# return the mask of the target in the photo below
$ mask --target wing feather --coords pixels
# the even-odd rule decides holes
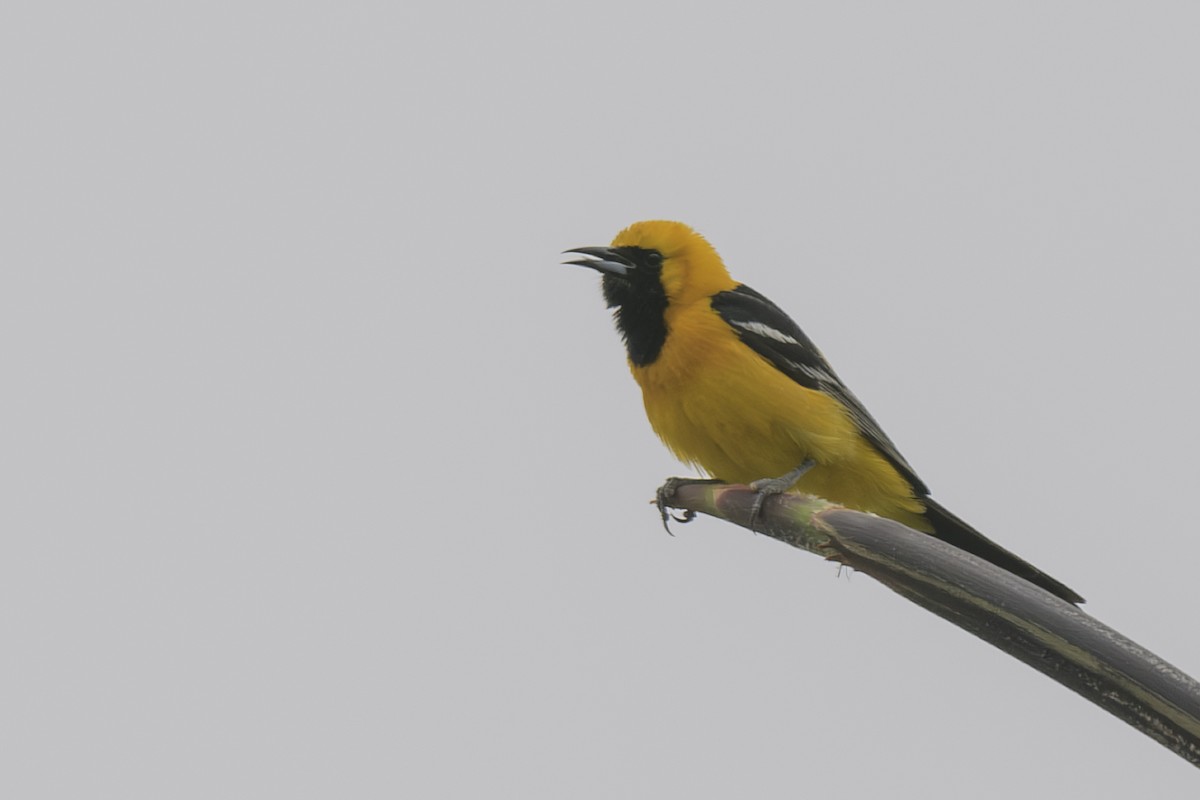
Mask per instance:
[[[892,442],[858,399],[843,383],[817,348],[797,324],[769,299],[747,286],[740,285],[735,289],[714,295],[711,302],[713,308],[737,333],[741,341],[798,384],[834,397],[844,407],[862,435],[898,470],[920,496],[928,496],[928,490]]]

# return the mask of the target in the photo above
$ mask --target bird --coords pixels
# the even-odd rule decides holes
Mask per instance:
[[[749,485],[761,495],[794,490],[816,495],[843,506],[889,518],[963,549],[1072,603],[1083,603],[1082,596],[980,533],[929,496],[931,491],[801,328],[768,297],[733,279],[718,253],[703,236],[683,222],[647,219],[627,226],[608,245],[572,248],[564,253],[582,256],[565,262],[599,271],[603,295],[625,347],[629,367],[641,390],[650,426],[676,457],[724,483]]]

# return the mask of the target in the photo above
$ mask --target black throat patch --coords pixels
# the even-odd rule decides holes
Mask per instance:
[[[608,307],[613,308],[615,324],[624,341],[630,361],[636,366],[645,367],[657,359],[666,340],[668,332],[665,317],[668,302],[661,280],[661,255],[656,251],[633,247],[623,247],[618,250],[636,265],[625,275],[604,274],[602,285]]]

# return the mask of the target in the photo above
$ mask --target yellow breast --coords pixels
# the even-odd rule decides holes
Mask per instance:
[[[644,367],[630,367],[643,392],[644,406],[653,429],[677,456],[721,480],[738,484],[783,475],[810,458],[817,463],[795,487],[853,508],[880,514],[926,531],[930,527],[920,515],[925,507],[913,497],[911,487],[862,435],[838,401],[827,394],[799,385],[741,342],[734,331],[713,313],[707,300],[669,308],[667,313],[668,337],[656,361]]]

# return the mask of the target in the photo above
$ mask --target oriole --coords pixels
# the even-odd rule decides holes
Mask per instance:
[[[1014,573],[1074,604],[1084,601],[1077,593],[979,533],[929,497],[929,490],[857,398],[849,391],[801,328],[765,296],[731,278],[720,256],[700,234],[678,221],[642,221],[623,229],[608,247],[582,247],[567,251],[588,257],[568,262],[601,271],[603,293],[625,345],[632,374],[641,388],[651,427],[676,456],[722,481],[807,492],[854,509],[875,513],[932,535]]]

